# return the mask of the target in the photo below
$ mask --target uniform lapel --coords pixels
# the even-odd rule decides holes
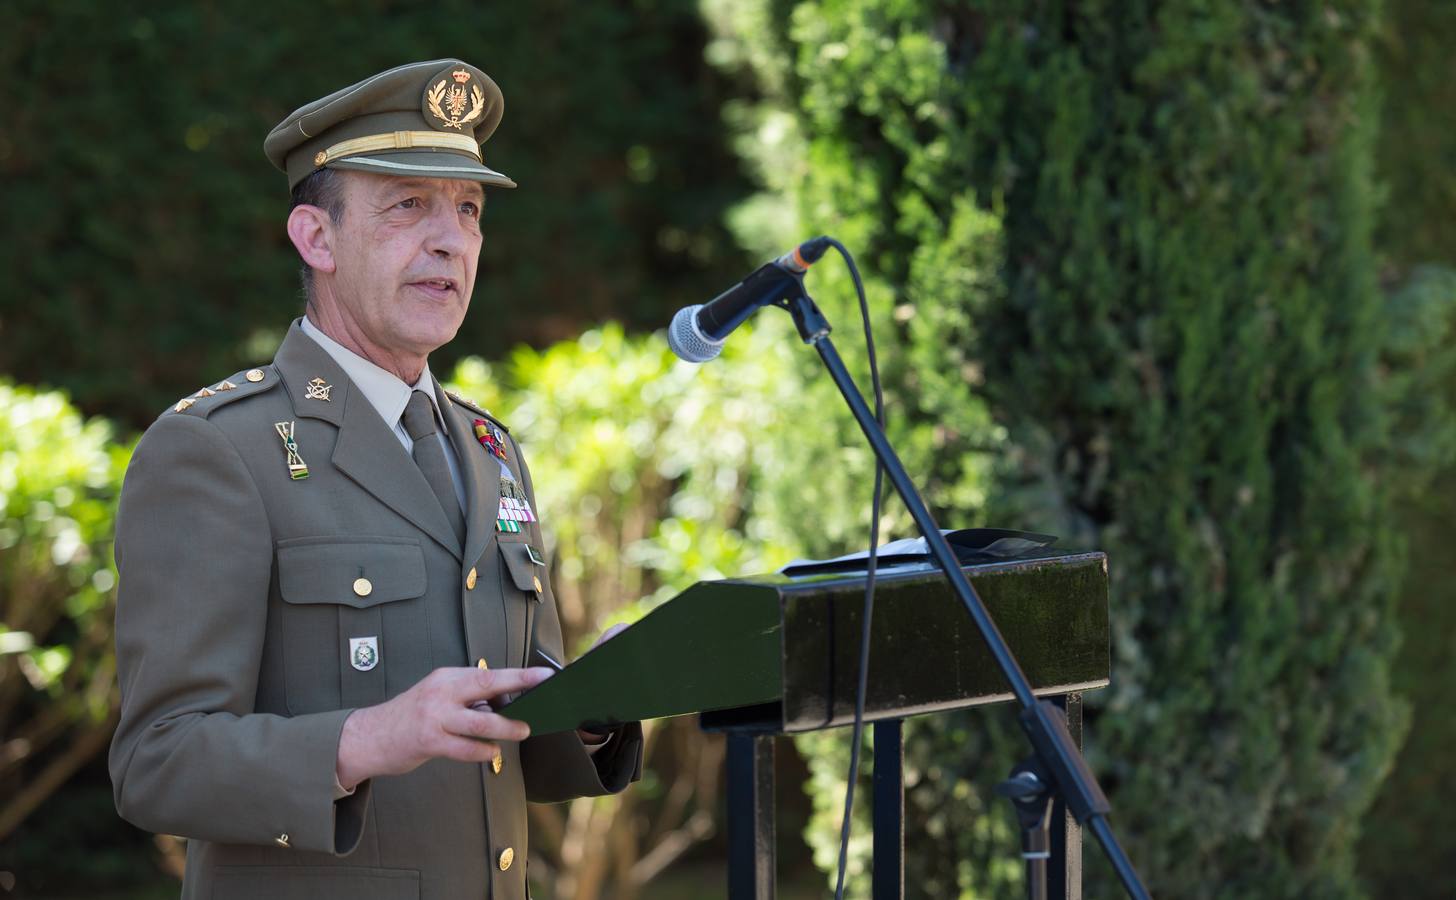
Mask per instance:
[[[468,507],[466,514],[466,542],[464,560],[468,563],[477,559],[495,535],[495,523],[500,501],[500,464],[475,438],[471,421],[459,407],[449,399],[437,383],[435,387],[437,401],[445,419],[448,433],[460,465],[460,472],[465,481]]]
[[[443,509],[420,470],[362,392],[355,390],[342,370],[325,351],[302,331],[295,321],[274,361],[298,415],[330,421],[339,429],[332,460],[336,468],[385,505],[415,525],[457,557],[462,551]],[[316,376],[332,384],[329,401],[306,399],[306,384]]]

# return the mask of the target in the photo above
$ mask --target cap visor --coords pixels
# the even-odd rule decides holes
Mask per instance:
[[[516,188],[516,184],[511,178],[468,157],[455,153],[424,150],[345,157],[329,163],[329,168],[371,172],[390,175],[468,180],[505,188]]]

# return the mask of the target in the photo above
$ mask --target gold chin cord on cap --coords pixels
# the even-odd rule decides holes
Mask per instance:
[[[479,146],[472,136],[426,131],[399,131],[390,133],[370,135],[339,142],[316,154],[313,161],[316,167],[322,167],[331,162],[350,156],[383,151],[416,148],[443,149],[465,152],[478,161],[482,161]]]

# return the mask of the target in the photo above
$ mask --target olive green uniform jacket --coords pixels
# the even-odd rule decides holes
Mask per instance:
[[[116,555],[120,575],[116,636],[123,711],[109,757],[118,811],[140,828],[189,838],[183,898],[514,900],[526,897],[527,801],[554,801],[619,791],[640,774],[641,726],[625,726],[593,757],[572,731],[503,744],[502,768],[435,759],[405,776],[375,778],[336,802],[335,764],[340,731],[349,711],[394,697],[440,666],[524,666],[534,645],[563,660],[558,614],[545,569],[531,558],[542,543],[539,523],[497,534],[500,464],[473,434],[473,421],[487,416],[435,388],[468,499],[466,539],[462,548],[429,485],[395,435],[334,361],[294,323],[272,366],[233,377],[183,409],[165,412],[141,439],[125,479],[117,524]],[[291,479],[278,422],[291,422],[308,478]],[[506,438],[508,466],[536,508],[530,478],[514,439]],[[364,670],[351,663],[351,641],[372,638],[378,661]],[[330,386],[327,400],[307,397],[316,377]],[[361,577],[370,583],[365,597],[354,586]]]

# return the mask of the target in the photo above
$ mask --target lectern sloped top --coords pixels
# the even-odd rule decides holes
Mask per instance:
[[[527,722],[535,734],[702,712],[704,728],[796,734],[852,722],[865,577],[862,571],[792,578],[780,575],[699,582],[502,709],[501,714]],[[866,706],[867,720],[927,713],[1010,699],[1009,688],[969,616],[939,570],[929,565],[895,566],[877,577]],[[965,570],[1038,694],[1058,694],[1106,686],[1110,675],[1107,566],[1105,554],[1041,551],[1034,557],[965,566]]]

